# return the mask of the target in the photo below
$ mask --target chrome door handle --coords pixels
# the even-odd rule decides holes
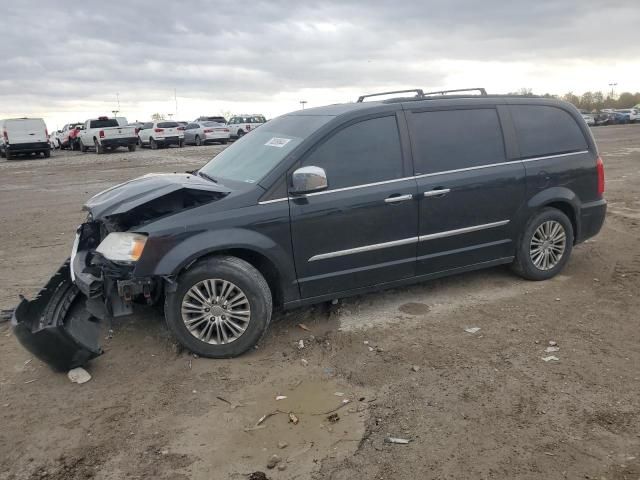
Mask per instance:
[[[450,192],[450,189],[435,189],[428,191],[424,192],[424,197],[432,197],[443,196]]]
[[[385,199],[385,203],[391,204],[405,201],[410,200],[413,198],[413,194],[404,194],[406,195],[392,196]]]

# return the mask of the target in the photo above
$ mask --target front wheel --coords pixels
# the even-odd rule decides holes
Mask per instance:
[[[165,300],[165,314],[168,327],[180,343],[192,352],[202,356],[214,358],[226,358],[238,356],[255,346],[264,334],[270,322],[272,311],[272,298],[268,284],[260,272],[247,262],[238,258],[229,256],[220,256],[202,260],[179,277],[176,291],[168,293]]]
[[[572,224],[568,217],[560,210],[553,208],[545,208],[530,219],[520,239],[516,254],[516,258],[513,264],[514,271],[525,279],[537,281],[552,278],[562,270],[568,261],[571,253],[574,240],[574,234]]]
[[[79,140],[79,144],[80,150],[81,152],[86,153],[88,151],[88,147],[85,146],[82,140]]]

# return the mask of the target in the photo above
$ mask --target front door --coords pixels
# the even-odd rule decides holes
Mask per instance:
[[[520,161],[507,161],[500,117],[496,108],[492,106],[485,108],[478,107],[450,110],[415,110],[407,113],[413,150],[414,165],[420,199],[419,239],[417,258],[417,275],[424,275],[506,259],[514,255],[517,232],[514,220],[524,201],[525,187],[525,169]]]
[[[396,114],[394,113],[346,125],[331,135],[302,160],[301,166],[316,166],[325,169],[328,181],[328,190],[291,198],[290,202],[291,230],[296,270],[302,299],[335,294],[413,276],[415,271],[418,211],[415,179],[412,178],[407,156],[403,156]]]

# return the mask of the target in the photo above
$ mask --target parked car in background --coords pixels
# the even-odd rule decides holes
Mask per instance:
[[[59,132],[56,139],[57,143],[57,148],[63,149],[71,147],[71,138],[74,138],[77,133],[78,129],[84,124],[80,123],[73,123],[69,124],[66,124]]]
[[[137,142],[137,137],[135,133],[135,128],[126,124],[126,119],[122,120],[124,117],[112,118],[104,116],[93,119],[89,119],[84,123],[84,127],[80,132],[78,136],[79,147],[81,151],[85,152],[91,147],[95,148],[96,153],[101,154],[108,150],[112,150],[121,147],[126,147],[131,151],[135,151]]]
[[[184,142],[187,144],[193,144],[200,146],[209,143],[218,143],[225,144],[229,141],[230,135],[230,129],[225,125],[221,123],[210,121],[202,121],[186,124],[184,132]]]
[[[137,136],[139,132],[147,122],[135,122],[128,125],[131,126],[135,128],[135,130],[136,136]]]
[[[594,114],[594,124],[595,126],[608,125],[610,122],[610,118],[608,113],[604,112],[601,111],[601,112]]]
[[[638,120],[640,119],[637,110],[636,110],[632,108],[630,109],[619,109],[615,111],[615,113],[619,113],[624,115],[628,117],[629,121],[629,123],[634,123]]]
[[[152,149],[156,149],[160,147],[166,147],[172,145],[183,146],[184,138],[184,133],[179,122],[171,121],[146,122],[138,133],[138,144],[141,146],[148,146]]]
[[[386,101],[334,105],[295,112],[277,118],[215,156],[209,163],[192,173],[144,175],[99,193],[84,205],[89,219],[78,228],[71,257],[33,301],[23,300],[14,312],[14,335],[34,354],[66,370],[100,354],[101,327],[66,307],[71,304],[105,322],[133,312],[134,301],[162,303],[168,327],[183,347],[202,356],[227,359],[254,348],[269,326],[274,306],[286,309],[500,265],[510,265],[519,276],[538,281],[554,278],[566,267],[574,246],[599,233],[605,217],[604,167],[589,129],[574,106],[555,99],[482,95],[429,96],[416,89],[418,95]],[[51,324],[58,336],[45,330]],[[73,334],[80,328],[86,335]]]
[[[16,118],[0,120],[0,156],[9,160],[19,155],[29,154],[43,154],[45,158],[50,157],[51,147],[49,140],[49,135],[44,120],[40,118]]]
[[[230,130],[231,138],[239,138],[267,122],[263,115],[238,115],[240,116],[235,116],[230,119],[227,124]]]
[[[193,122],[198,122],[211,121],[219,123],[226,124],[227,120],[222,116],[200,116]]]
[[[594,115],[586,113],[581,113],[582,117],[589,126],[594,126],[595,124],[595,119]]]
[[[609,113],[609,117],[610,121],[609,124],[627,124],[631,123],[631,118],[630,114],[617,111],[613,111],[615,112]]]

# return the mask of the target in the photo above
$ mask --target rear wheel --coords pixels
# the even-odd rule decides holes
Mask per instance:
[[[150,148],[153,150],[157,150],[158,148],[158,144],[155,139],[151,138],[150,139]]]
[[[530,219],[521,237],[516,254],[516,258],[513,264],[514,271],[524,278],[537,281],[551,278],[558,274],[568,262],[572,249],[574,238],[573,228],[570,219],[561,211],[554,208],[545,208]]]
[[[168,326],[179,342],[191,351],[200,355],[213,358],[225,358],[237,356],[254,347],[264,334],[270,322],[272,310],[272,296],[268,285],[261,273],[250,264],[238,258],[229,256],[220,256],[202,260],[179,277],[177,291],[168,293],[165,300],[165,315]]]
[[[0,158],[5,158],[6,154],[4,150],[2,149],[0,149]]]
[[[220,142],[222,145],[226,145],[228,142],[228,140],[223,140]]]
[[[245,135],[245,133],[241,128],[237,133],[237,137],[240,138]]]
[[[50,158],[51,154],[50,150],[46,150],[43,152],[44,158]]]
[[[135,152],[137,147],[136,144],[129,144],[128,147],[129,152]]]
[[[5,151],[5,156],[7,160],[11,160],[13,157],[13,153],[8,150]]]
[[[196,135],[195,140],[195,145],[198,146],[202,146],[202,141],[199,135]]]
[[[105,150],[103,146],[101,145],[97,139],[95,139],[94,142],[95,149],[97,154],[103,154]]]
[[[179,148],[183,148],[184,146],[184,140],[180,139],[178,144]]]

